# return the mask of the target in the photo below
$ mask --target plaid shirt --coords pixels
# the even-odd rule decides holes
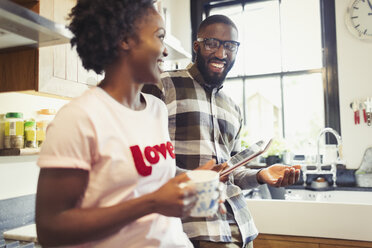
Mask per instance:
[[[149,92],[163,99],[168,108],[170,137],[175,148],[176,158],[176,165],[184,169],[194,169],[213,158],[219,163],[223,163],[231,156],[240,151],[240,131],[242,127],[242,119],[240,109],[220,88],[209,87],[204,81],[196,66],[191,63],[187,69],[162,73],[162,83],[158,89],[150,89],[147,85],[144,91]],[[183,218],[183,227],[189,238],[197,240],[206,240],[218,242],[231,242],[231,234],[229,223],[235,222],[238,226],[245,244],[253,240],[258,233],[241,190],[259,186],[256,177],[257,171],[241,168],[230,174],[226,189],[227,201],[232,208],[227,207],[233,214],[223,215],[219,213],[212,217],[204,218]]]

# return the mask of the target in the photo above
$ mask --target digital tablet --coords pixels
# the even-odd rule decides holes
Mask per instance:
[[[251,160],[264,153],[268,148],[272,142],[272,139],[266,140],[268,141],[261,140],[233,156],[227,161],[227,168],[221,172],[220,173],[220,177],[226,176],[239,167],[244,165],[251,161]]]

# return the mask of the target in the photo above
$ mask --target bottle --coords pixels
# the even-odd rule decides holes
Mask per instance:
[[[45,139],[46,131],[46,129],[49,123],[54,119],[56,112],[54,109],[40,109],[37,113],[36,132],[36,138],[38,147],[41,147],[42,144]]]
[[[5,134],[4,141],[4,147],[7,148],[18,148],[20,149],[24,147],[24,127],[23,114],[19,112],[10,112],[5,115],[6,119],[5,118],[4,133]]]
[[[44,121],[37,121],[36,124],[36,134],[37,146],[40,147],[41,147],[42,143],[44,142],[45,138],[47,123]]]
[[[35,121],[31,120],[30,121],[26,121],[24,125],[25,144],[25,147],[28,148],[37,148],[36,131],[36,125]]]

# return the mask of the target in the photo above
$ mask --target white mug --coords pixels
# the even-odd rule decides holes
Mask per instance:
[[[195,188],[197,192],[197,197],[198,199],[195,206],[191,209],[190,216],[195,217],[206,217],[214,215],[217,212],[219,204],[218,202],[221,194],[223,183],[220,183],[219,179],[219,175],[217,172],[209,170],[195,170],[191,171],[187,171],[187,175],[191,180],[187,183],[191,183]]]

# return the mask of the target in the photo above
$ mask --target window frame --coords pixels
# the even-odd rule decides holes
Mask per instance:
[[[322,72],[323,82],[323,86],[325,122],[325,127],[331,127],[339,133],[341,133],[339,97],[338,70],[337,59],[336,25],[335,4],[335,0],[320,0],[322,42],[323,62],[323,68],[320,69],[304,70],[264,74],[254,75],[249,76],[231,77],[228,79],[236,79],[241,78],[242,80],[267,76],[279,76],[281,79],[281,88],[283,76],[287,75],[306,74],[316,72]],[[207,17],[212,8],[241,4],[243,6],[247,3],[269,1],[273,0],[190,0],[191,11],[192,41],[196,40],[198,27],[202,20],[204,13]],[[326,135],[326,144],[336,144],[335,137]],[[193,52],[193,61],[195,56]],[[281,119],[284,123],[284,118]],[[285,135],[284,130],[283,131],[283,135]]]

